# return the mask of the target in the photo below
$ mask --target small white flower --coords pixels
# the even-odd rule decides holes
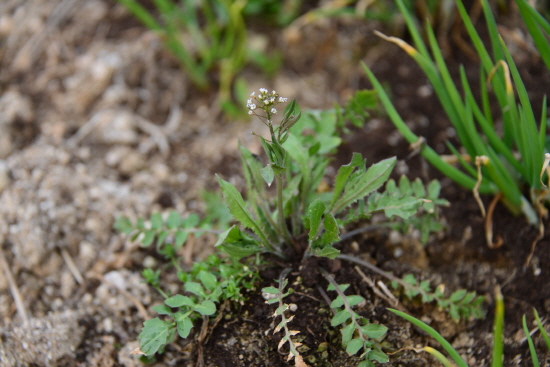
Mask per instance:
[[[278,111],[274,108],[273,108],[269,111],[273,114],[276,114],[277,112]]]
[[[250,97],[254,97],[255,96],[255,92],[252,92],[250,95]]]
[[[247,107],[251,110],[253,110],[257,108],[257,107],[256,105],[252,103],[253,104],[248,104]]]
[[[274,90],[273,89],[271,94],[273,95],[276,95],[278,93]]]
[[[253,111],[251,110],[247,112],[249,113],[247,114],[252,115],[253,113]]]
[[[286,102],[287,102],[288,98],[283,97],[279,97],[279,102],[283,103]]]
[[[260,93],[264,94],[268,92],[267,89],[263,88],[261,88],[259,89]]]
[[[247,102],[247,106],[251,104],[252,104],[252,99],[248,99]]]
[[[272,105],[275,101],[275,98],[273,97],[272,98],[271,97],[269,101]]]

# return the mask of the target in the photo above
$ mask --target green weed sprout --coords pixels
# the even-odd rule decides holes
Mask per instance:
[[[422,145],[420,150],[422,155],[439,170],[462,186],[483,194],[502,194],[504,202],[513,213],[523,213],[531,224],[541,223],[546,211],[543,205],[548,199],[549,192],[542,182],[543,166],[546,150],[546,100],[544,100],[540,118],[538,122],[519,72],[507,48],[498,32],[496,23],[487,0],[481,0],[491,42],[492,57],[481,40],[460,0],[456,2],[459,12],[482,65],[480,73],[480,84],[481,100],[477,101],[465,73],[464,68],[460,67],[461,92],[452,79],[430,24],[426,25],[429,49],[422,39],[417,26],[403,2],[398,0],[397,3],[404,17],[414,42],[414,47],[397,38],[378,34],[383,38],[396,44],[408,53],[424,71],[435,91],[448,117],[455,129],[459,140],[468,155],[464,158],[455,147],[449,146],[463,167],[463,171],[446,162],[430,146]],[[544,36],[549,34],[550,28],[547,22],[523,0],[516,0],[526,24],[545,62],[550,66],[550,46]],[[391,119],[398,129],[411,144],[423,141],[410,130],[398,114],[382,86],[369,68],[363,65],[366,73]],[[495,96],[501,115],[492,116],[489,94],[490,88]],[[531,189],[530,198],[523,197],[522,190],[525,185]],[[474,166],[477,157],[487,157],[483,165]],[[499,134],[499,120],[502,120],[502,134]]]
[[[202,220],[195,213],[182,218],[176,211],[163,215],[155,212],[148,221],[140,219],[135,223],[126,218],[118,218],[115,227],[146,247],[154,246],[171,263],[183,285],[181,294],[170,294],[162,289],[162,277],[159,269],[144,269],[143,274],[146,281],[164,297],[164,303],[153,308],[161,317],[146,321],[139,338],[141,353],[149,355],[159,352],[176,336],[188,337],[197,321],[215,317],[222,302],[237,305],[242,304],[258,282],[258,266],[272,263],[274,256],[293,265],[309,257],[337,258],[341,252],[337,247],[344,238],[376,228],[389,227],[408,231],[411,226],[420,230],[427,236],[442,227],[437,223],[436,208],[448,203],[438,198],[440,186],[435,180],[426,187],[418,180],[412,182],[403,177],[398,182],[388,179],[396,161],[393,157],[368,166],[360,153],[354,153],[349,164],[343,166],[337,171],[332,189],[318,190],[330,161],[330,155],[341,142],[336,128],[340,117],[359,118],[357,106],[352,103],[341,111],[301,112],[295,100],[289,102],[275,91],[263,89],[251,95],[246,104],[250,114],[259,118],[269,128],[269,138],[259,137],[266,156],[267,164],[243,146],[239,146],[246,185],[243,196],[233,184],[218,177],[223,198],[235,224],[225,226],[227,213],[217,210]],[[384,326],[371,324],[366,318],[356,315],[352,308],[361,296],[343,296],[343,291],[337,287],[338,296],[331,306],[350,318],[333,320],[334,325],[343,327],[342,335],[346,350],[351,354],[360,353],[365,359],[361,367],[388,360],[378,343],[387,330]],[[199,236],[207,232],[219,234],[213,255],[187,269],[181,266],[178,253],[192,235]],[[283,343],[289,343],[296,365],[301,366],[303,362],[291,337],[296,334],[286,326],[292,319],[286,316],[287,306],[284,302],[287,270],[282,272],[278,288],[265,288],[265,292],[273,294],[279,303],[277,315],[282,318],[279,330],[284,330]],[[352,223],[368,220],[374,213],[383,213],[387,217],[375,226],[366,226],[340,236],[341,230]],[[283,113],[278,112],[279,104],[288,103]],[[273,123],[276,116],[282,116],[279,124]],[[340,255],[343,260],[352,261],[348,255]],[[402,281],[412,289],[420,288]],[[414,220],[425,215],[428,220]],[[315,132],[302,133],[313,127]],[[268,191],[273,184],[275,192]],[[290,131],[299,127],[297,133]],[[221,207],[222,203],[210,207]]]
[[[504,364],[504,299],[499,289],[497,287],[495,301],[495,315],[493,327],[493,347],[491,367],[502,367]],[[389,308],[388,310],[412,323],[419,328],[427,333],[435,339],[448,354],[458,367],[468,367],[468,365],[464,360],[445,338],[434,329],[418,319],[401,311]],[[524,333],[525,333],[532,360],[533,367],[540,367],[539,361],[532,338],[531,333],[527,327],[525,314],[522,319]],[[445,366],[454,366],[447,357],[437,350],[430,347],[423,347],[422,350],[431,354]],[[545,342],[547,348],[550,352],[550,339],[537,312],[534,308],[533,311],[538,329]]]

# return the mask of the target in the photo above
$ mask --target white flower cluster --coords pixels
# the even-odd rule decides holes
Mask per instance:
[[[251,98],[247,100],[247,107],[250,115],[255,114],[254,110],[259,108],[265,111],[269,114],[277,114],[277,109],[273,107],[279,103],[287,102],[288,99],[284,97],[280,97],[274,89],[270,94],[266,88],[260,88],[258,96],[256,96],[255,92],[252,92],[250,96]]]

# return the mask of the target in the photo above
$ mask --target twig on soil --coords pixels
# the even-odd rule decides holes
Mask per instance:
[[[63,258],[66,263],[69,270],[77,282],[79,284],[83,284],[85,281],[82,275],[72,258],[68,251],[64,248],[63,247],[59,249]]]
[[[364,274],[361,269],[357,266],[354,267],[355,270],[361,277],[371,288],[376,295],[384,300],[393,307],[399,307],[399,302],[385,287],[385,289],[381,287],[384,292],[380,291],[373,281]]]
[[[5,276],[8,281],[13,298],[18,312],[23,321],[23,325],[26,329],[30,326],[29,321],[25,307],[20,293],[16,283],[11,272],[2,248],[0,246],[0,266],[3,268]]]
[[[488,207],[487,214],[485,218],[485,231],[487,244],[489,248],[494,249],[501,247],[503,243],[503,240],[501,236],[497,236],[496,242],[493,242],[493,220],[492,222],[494,210],[498,201],[503,197],[500,191],[493,199]]]

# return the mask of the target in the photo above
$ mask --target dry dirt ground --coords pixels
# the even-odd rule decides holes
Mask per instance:
[[[155,211],[202,212],[201,190],[216,188],[215,172],[238,184],[242,182],[237,155],[238,140],[257,153],[261,148],[249,131],[264,132],[259,121],[226,121],[217,106],[214,91],[198,93],[155,35],[141,27],[123,8],[108,0],[3,0],[0,5],[0,366],[141,366],[139,359],[129,353],[138,346],[137,337],[144,321],[155,315],[150,307],[162,300],[142,281],[140,270],[159,261],[111,229],[116,216],[144,217]],[[472,196],[444,180],[446,197],[453,206],[444,213],[450,229],[423,249],[403,242],[384,247],[385,237],[363,239],[358,255],[369,254],[379,265],[400,275],[411,271],[437,284],[444,283],[452,289],[465,288],[487,295],[488,320],[481,322],[455,324],[435,309],[418,306],[412,311],[437,327],[474,366],[488,365],[490,358],[492,296],[495,284],[501,285],[510,310],[506,331],[507,366],[530,365],[518,318],[535,306],[545,319],[550,312],[548,234],[540,241],[530,269],[520,268],[535,231],[500,208],[495,222],[506,242],[498,252],[484,248],[482,224]],[[378,72],[397,82],[393,92],[401,109],[411,112],[407,120],[439,147],[453,133],[445,127],[432,97],[426,94],[425,82],[403,54],[386,49],[370,32],[380,24],[328,19],[309,25],[290,37],[270,35],[270,43],[284,50],[285,62],[277,76],[270,80],[254,69],[243,72],[252,91],[261,87],[274,88],[283,96],[297,99],[303,108],[330,108],[333,102],[345,100],[353,90],[366,85],[356,61],[361,58]],[[285,366],[284,358],[276,354],[276,343],[262,337],[270,322],[263,300],[255,298],[226,323],[221,322],[204,348],[206,366]],[[352,134],[338,156],[346,163],[352,151],[361,151],[371,162],[397,154],[402,170],[418,175],[424,171],[420,159],[405,160],[409,153],[405,143],[382,117]],[[382,302],[373,299],[372,310],[391,329],[389,341],[398,347],[415,347],[432,343],[418,331],[387,313]],[[172,345],[156,366],[195,366],[197,354],[192,339]],[[409,350],[388,365],[416,366],[431,365],[433,361]],[[214,238],[195,245],[190,259],[197,260],[211,252]],[[302,318],[306,323],[317,303],[301,299]],[[353,361],[332,349],[332,365],[352,365]],[[332,268],[342,281],[352,276],[332,263]],[[395,246],[400,246],[410,255],[396,259]],[[310,349],[319,351],[319,341],[311,336]],[[548,353],[540,349],[542,362],[550,365]],[[265,274],[266,285],[279,274],[273,272]]]

